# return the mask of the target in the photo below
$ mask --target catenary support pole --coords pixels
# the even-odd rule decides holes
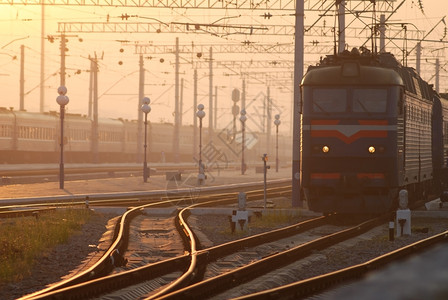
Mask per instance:
[[[301,145],[301,100],[300,83],[303,76],[304,52],[303,54],[304,44],[304,0],[296,0],[295,21],[295,42],[294,65],[294,102],[293,133],[292,166],[292,207],[302,207],[301,195],[300,194],[301,188],[300,175],[300,163],[301,155],[300,151]]]

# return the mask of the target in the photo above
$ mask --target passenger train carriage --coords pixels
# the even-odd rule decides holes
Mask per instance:
[[[413,69],[401,66],[390,53],[374,54],[367,51],[361,53],[355,49],[341,54],[328,56],[317,66],[310,66],[301,83],[302,95],[302,188],[310,209],[325,213],[352,213],[356,212],[377,213],[388,211],[396,208],[400,189],[408,189],[411,201],[423,198],[440,186],[441,175],[447,167],[443,158],[442,131],[443,117],[448,115],[440,111],[442,106],[438,96],[432,88],[417,75]],[[432,134],[435,129],[439,134]]]
[[[97,130],[97,144],[92,142],[93,122],[85,116],[66,113],[64,120],[64,161],[68,163],[77,163],[138,162],[143,159],[143,143],[141,149],[137,148],[138,123],[134,120],[99,118]],[[59,161],[60,153],[60,117],[57,112],[39,113],[0,108],[0,163],[55,163]],[[198,154],[198,145],[194,146],[194,127],[188,125],[179,127],[179,148],[178,155],[173,154],[174,130],[173,124],[148,122],[147,134],[148,152],[147,158],[149,162],[173,162],[178,160],[182,162],[195,162],[195,158]],[[229,139],[233,136],[225,130],[217,129],[211,145],[209,139],[208,128],[203,128],[203,160],[210,168],[213,166],[226,167],[228,163],[240,164],[240,157],[241,141]],[[251,136],[257,136],[256,143],[252,140],[245,150],[246,161],[250,163],[255,162],[259,163],[263,153],[274,154],[274,135],[271,136],[271,151],[267,150],[266,134],[250,132]],[[279,139],[279,153],[280,161],[285,164],[290,162],[291,145],[290,138],[280,134]]]

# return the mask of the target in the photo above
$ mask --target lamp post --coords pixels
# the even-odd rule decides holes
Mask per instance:
[[[141,107],[141,111],[145,114],[144,123],[145,130],[144,131],[144,154],[143,175],[143,181],[146,183],[149,176],[149,171],[147,165],[147,116],[150,111],[151,111],[151,107],[149,106],[150,100],[147,96],[142,99],[143,104]]]
[[[60,189],[64,189],[64,158],[63,154],[64,138],[64,121],[65,105],[69,104],[69,99],[66,95],[68,89],[64,86],[60,86],[57,91],[58,91],[59,96],[57,96],[56,101],[60,106],[60,130],[61,134],[60,139],[60,162],[59,183],[59,187]]]
[[[202,185],[203,184],[205,180],[205,176],[204,172],[205,172],[203,163],[202,162],[202,120],[205,116],[204,105],[200,103],[197,107],[198,111],[197,110],[196,115],[199,119],[199,158],[198,181],[198,185]]]
[[[274,123],[276,127],[276,172],[278,172],[279,165],[278,152],[278,128],[281,123],[280,119],[280,115],[276,113]]]
[[[240,119],[242,127],[242,148],[241,167],[241,174],[243,175],[245,174],[246,166],[244,158],[245,142],[245,123],[247,119],[245,109],[242,109],[240,113],[241,114]]]

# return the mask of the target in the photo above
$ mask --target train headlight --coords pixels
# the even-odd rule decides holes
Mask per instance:
[[[374,146],[370,146],[368,149],[369,153],[373,154],[373,152],[374,154],[376,150]]]
[[[325,146],[322,147],[322,151],[323,153],[327,153],[331,150],[330,149],[329,147],[325,145]]]

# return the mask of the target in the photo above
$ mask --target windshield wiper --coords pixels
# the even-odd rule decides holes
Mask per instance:
[[[371,116],[371,112],[367,110],[367,109],[364,105],[360,100],[361,99],[357,98],[355,100],[362,108],[364,112],[365,112],[370,116]]]
[[[313,105],[317,106],[321,111],[322,112],[326,115],[329,115],[329,113],[323,109],[323,107],[317,103],[318,102],[313,101]]]

